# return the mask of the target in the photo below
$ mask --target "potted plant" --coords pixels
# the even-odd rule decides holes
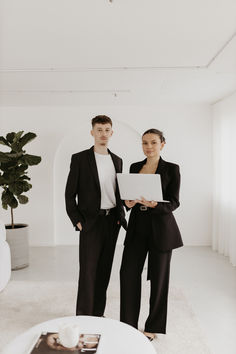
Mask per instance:
[[[10,148],[9,152],[0,151],[0,185],[3,189],[1,197],[2,205],[3,209],[8,209],[10,206],[11,218],[11,224],[5,225],[7,233],[7,242],[9,243],[11,254],[12,269],[18,269],[23,268],[29,265],[28,226],[27,224],[18,224],[14,223],[14,219],[13,210],[17,208],[19,204],[24,204],[28,203],[28,197],[23,193],[29,191],[33,186],[29,183],[30,179],[27,175],[28,166],[36,165],[40,163],[42,157],[27,154],[23,147],[35,138],[36,134],[30,132],[23,135],[24,131],[20,131],[16,133],[12,132],[7,134],[6,137],[0,136],[0,144]]]

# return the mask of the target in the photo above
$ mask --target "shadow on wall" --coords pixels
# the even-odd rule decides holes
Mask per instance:
[[[93,138],[90,134],[91,126],[90,120],[78,120],[78,126],[74,128],[72,132],[64,137],[58,147],[55,155],[54,166],[54,195],[53,199],[54,215],[54,241],[55,245],[69,245],[78,244],[78,237],[79,233],[74,231],[74,229],[66,213],[65,208],[64,194],[66,182],[70,167],[71,155],[74,153],[90,148],[94,143]],[[113,120],[113,128],[114,132],[109,144],[109,149],[123,159],[123,172],[129,172],[129,167],[132,162],[144,159],[141,146],[141,135],[134,129],[124,123]],[[121,230],[118,243],[122,243],[124,236],[124,229]]]

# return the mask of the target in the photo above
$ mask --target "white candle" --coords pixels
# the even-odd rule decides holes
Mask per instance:
[[[59,332],[59,340],[61,344],[65,347],[69,348],[76,347],[77,343],[78,345],[79,337],[79,330],[78,326],[74,325],[67,324],[60,327]]]

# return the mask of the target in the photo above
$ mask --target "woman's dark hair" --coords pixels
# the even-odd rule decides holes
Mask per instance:
[[[142,137],[147,134],[154,134],[158,135],[161,141],[162,142],[166,143],[165,137],[163,136],[163,132],[160,131],[156,129],[152,128],[153,129],[150,129],[146,131],[143,133]]]
[[[99,115],[95,117],[91,120],[92,126],[93,128],[95,125],[96,124],[110,124],[112,127],[112,122],[111,118],[107,117],[109,116],[103,115]]]

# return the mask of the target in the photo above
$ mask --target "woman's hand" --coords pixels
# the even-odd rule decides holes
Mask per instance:
[[[139,203],[148,207],[153,208],[157,206],[158,202],[154,201],[147,201],[143,196],[140,201],[139,199],[138,201]]]
[[[125,203],[128,208],[130,208],[134,207],[137,202],[139,201],[137,200],[125,200]]]
[[[82,231],[82,226],[80,222],[79,223],[78,221],[77,226],[80,231]]]

